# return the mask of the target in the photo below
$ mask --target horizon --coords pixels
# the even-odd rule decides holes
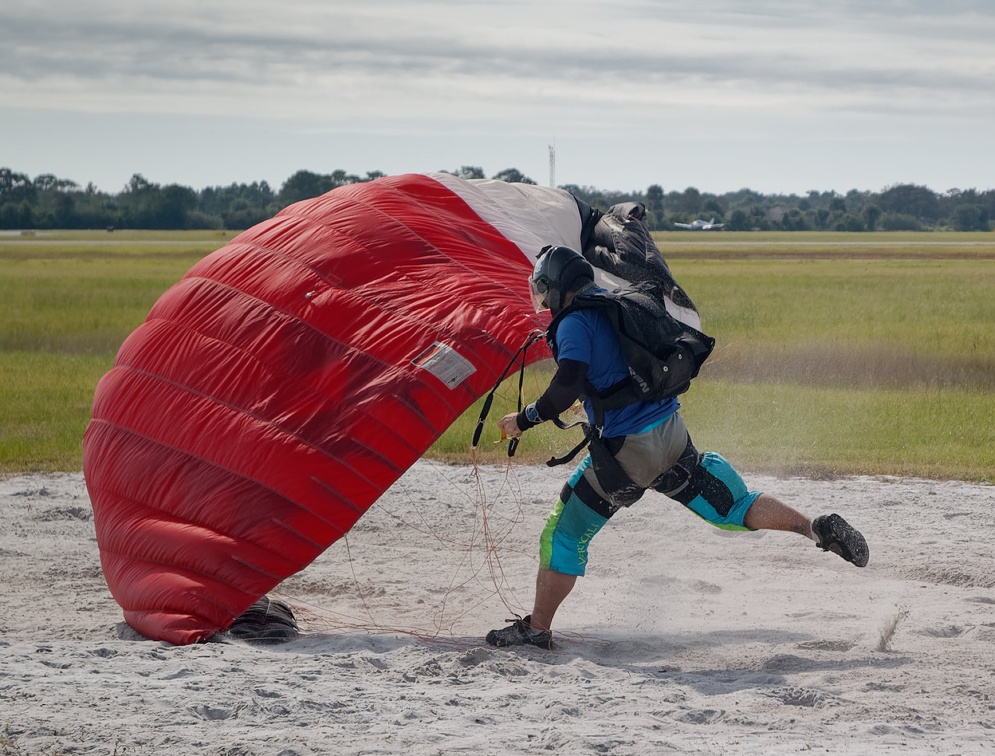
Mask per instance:
[[[803,193],[793,192],[764,192],[749,186],[743,186],[738,189],[721,192],[714,192],[702,187],[694,186],[668,188],[663,187],[665,194],[680,193],[690,189],[698,190],[702,195],[720,197],[745,191],[753,192],[765,197],[791,197],[806,198],[812,191],[822,194],[834,192],[841,197],[846,197],[848,193],[855,191],[861,194],[879,194],[894,186],[909,185],[924,187],[939,196],[948,196],[954,189],[942,191],[923,183],[911,181],[886,186],[876,190],[852,187],[846,191],[813,188]],[[216,183],[198,186],[180,181],[172,182],[160,182],[151,177],[136,173],[131,174],[132,178],[139,175],[153,185],[162,186],[175,185],[188,188],[198,193],[211,189],[223,189],[233,185],[247,185],[267,183],[274,194],[278,194],[282,186],[295,174],[304,171],[320,175],[330,175],[302,167],[275,184],[265,179],[261,179],[223,184]],[[127,183],[116,191],[109,191],[99,187],[92,181],[79,181],[74,177],[52,172],[41,173],[33,176],[10,166],[0,165],[0,169],[7,168],[16,173],[26,174],[32,182],[43,176],[51,175],[58,179],[74,182],[80,191],[85,192],[92,183],[97,192],[110,195],[116,195],[127,191]],[[562,189],[574,186],[586,190],[592,190],[608,194],[644,194],[651,184],[646,187],[631,189],[622,189],[583,184],[557,184]],[[956,192],[975,191],[982,193],[995,191],[995,189],[981,189],[977,187],[957,187]],[[366,176],[376,170],[348,175],[359,178],[361,182],[370,180]],[[439,173],[444,172],[455,173],[457,169],[420,172],[418,173]],[[399,174],[384,174],[385,177]],[[542,185],[541,180],[535,183]]]

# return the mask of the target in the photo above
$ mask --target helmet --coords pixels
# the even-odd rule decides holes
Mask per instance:
[[[537,310],[549,308],[555,315],[564,305],[566,292],[578,292],[583,286],[594,284],[594,270],[590,263],[578,252],[566,246],[545,246],[539,253],[530,282],[533,298]]]

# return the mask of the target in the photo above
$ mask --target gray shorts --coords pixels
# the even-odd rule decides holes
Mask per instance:
[[[654,482],[673,467],[680,459],[689,442],[689,435],[681,415],[677,411],[665,420],[642,433],[602,440],[605,446],[625,473],[626,477],[641,491],[654,487]],[[591,453],[594,464],[586,469],[584,474],[597,494],[606,500],[619,499],[619,483],[612,480],[610,471],[606,471],[596,451]],[[604,485],[598,478],[604,479]]]
[[[590,458],[581,475],[583,483],[576,479],[572,481],[573,487],[587,506],[606,518],[622,507],[632,505],[649,488],[681,503],[712,524],[724,529],[743,530],[746,512],[761,493],[749,491],[741,476],[725,458],[714,452],[699,453],[693,444],[680,413],[675,413],[663,422],[641,433],[615,438],[603,439],[600,443],[592,443]]]

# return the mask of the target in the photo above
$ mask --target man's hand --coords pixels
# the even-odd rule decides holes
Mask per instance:
[[[517,438],[521,436],[523,432],[519,429],[517,421],[517,413],[510,413],[502,418],[497,424],[502,434],[502,438]]]

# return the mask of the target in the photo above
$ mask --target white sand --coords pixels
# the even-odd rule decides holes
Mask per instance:
[[[982,753],[995,747],[995,487],[871,477],[825,481],[748,476],[752,487],[769,491],[811,514],[839,511],[863,531],[871,546],[871,563],[862,571],[792,535],[725,537],[656,494],[618,515],[592,545],[591,567],[557,617],[558,650],[491,649],[482,635],[531,603],[537,536],[566,470],[484,468],[479,493],[471,470],[422,462],[415,466],[349,534],[277,593],[295,608],[306,635],[280,647],[256,647],[229,641],[181,648],[141,639],[126,626],[102,579],[87,495],[81,475],[31,475],[0,479],[0,563],[3,591],[0,619],[0,753],[430,754],[555,752],[568,754],[747,753]],[[483,533],[481,500],[486,501],[490,531]]]

